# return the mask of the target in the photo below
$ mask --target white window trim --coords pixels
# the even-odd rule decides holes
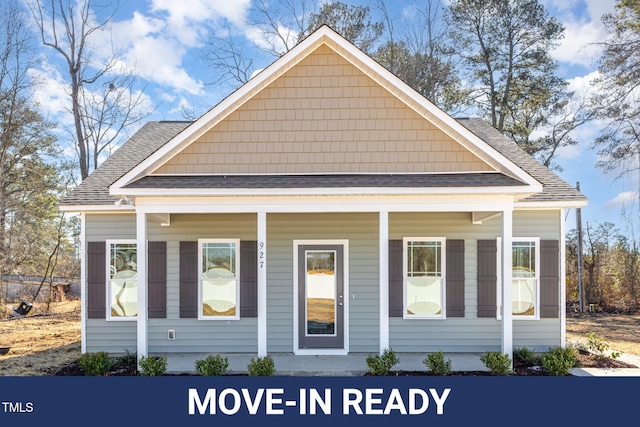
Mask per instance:
[[[106,243],[106,305],[105,309],[106,311],[106,321],[136,321],[138,316],[130,316],[126,317],[120,316],[111,316],[111,273],[110,269],[111,265],[111,246],[115,244],[136,244],[136,255],[137,253],[137,239],[107,239],[105,245]],[[136,281],[138,280],[136,274]],[[138,304],[137,300],[135,304]]]
[[[205,238],[203,239],[198,239],[198,311],[198,320],[217,321],[240,320],[240,264],[240,239],[217,239]],[[236,313],[234,316],[204,316],[203,309],[202,265],[202,245],[205,243],[234,243],[236,246]]]
[[[540,318],[540,237],[512,237],[512,244],[518,242],[535,242],[535,282],[535,304],[534,315],[530,316],[512,315],[512,319],[515,321],[524,320],[522,321],[539,320]],[[497,271],[496,309],[496,319],[501,321],[502,317],[501,313],[502,305],[501,297],[502,281],[502,270],[501,237],[497,237],[497,261],[496,265]]]
[[[446,237],[404,237],[403,240],[403,319],[446,319]],[[408,241],[421,241],[440,242],[441,246],[441,314],[437,315],[407,315],[407,283],[408,273],[407,269],[408,261]]]

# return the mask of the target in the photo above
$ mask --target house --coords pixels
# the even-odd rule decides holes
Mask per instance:
[[[82,352],[135,350],[139,357],[156,353],[339,355],[380,352],[391,347],[395,352],[469,352],[502,351],[509,354],[519,346],[542,351],[565,342],[565,210],[586,206],[586,197],[480,119],[455,119],[443,112],[325,25],[194,122],[148,122],[61,203],[61,210],[82,214]]]

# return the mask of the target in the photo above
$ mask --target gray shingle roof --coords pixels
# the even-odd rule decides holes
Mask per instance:
[[[217,176],[212,175],[178,176],[148,176],[126,186],[126,188],[202,189],[227,189],[250,188],[268,189],[275,188],[386,188],[424,188],[445,187],[450,188],[479,187],[520,186],[524,183],[500,173],[469,173],[467,174],[360,174],[356,175],[348,174],[326,175],[267,175],[263,176],[249,175],[239,175]]]
[[[543,185],[543,191],[526,198],[521,202],[544,202],[567,201],[586,201],[587,198],[552,171],[547,168],[494,128],[482,119],[478,118],[466,118],[464,119],[457,119],[457,121],[533,177]]]
[[[177,177],[163,176],[145,177],[129,185],[129,188],[299,188],[378,187],[451,187],[512,186],[523,184],[500,173],[470,173],[468,174],[350,175],[249,176],[193,176]],[[186,128],[191,122],[174,122],[163,121],[147,123],[142,127],[108,159],[66,197],[61,201],[61,205],[111,205],[116,198],[109,195],[109,186],[124,175]],[[542,183],[544,187],[543,192],[529,197],[523,201],[534,202],[586,201],[586,198],[575,189],[537,161],[481,119],[457,119],[460,123]]]

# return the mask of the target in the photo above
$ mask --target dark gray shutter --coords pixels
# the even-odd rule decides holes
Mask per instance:
[[[389,263],[388,267],[389,271],[389,317],[403,317],[403,240],[389,240]]]
[[[258,292],[257,287],[257,241],[240,241],[240,317],[249,318],[253,318],[257,317],[257,296]]]
[[[540,318],[559,318],[559,288],[560,284],[559,271],[559,244],[558,240],[540,240],[540,247]]]
[[[465,245],[464,240],[456,240],[446,240],[446,317],[464,317],[465,313],[465,297],[464,293],[465,281]]]
[[[104,319],[106,316],[106,242],[88,242],[87,245],[87,314],[88,318],[97,319]]]
[[[148,318],[166,318],[166,275],[167,271],[166,264],[166,242],[148,242]]]
[[[477,271],[478,293],[478,317],[490,317],[495,318],[497,310],[496,302],[497,294],[497,245],[496,240],[478,240],[477,245]]]
[[[197,318],[198,312],[198,259],[198,251],[197,242],[180,242],[180,268],[179,275],[180,297],[180,318]]]

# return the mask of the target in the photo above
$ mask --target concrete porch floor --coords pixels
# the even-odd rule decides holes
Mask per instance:
[[[296,355],[289,353],[271,353],[275,363],[276,375],[287,376],[361,376],[368,371],[366,360],[368,353],[356,353],[338,356],[318,355]],[[167,373],[176,374],[195,373],[195,360],[206,358],[207,354],[193,353],[184,353],[180,354],[156,354],[167,358]],[[480,360],[481,353],[447,353],[444,357],[452,362],[452,371],[488,371]],[[400,361],[393,370],[418,371],[426,371],[427,367],[422,362],[426,358],[426,354],[396,353]],[[257,358],[257,354],[246,354],[231,353],[220,355],[229,359],[229,368],[232,374],[246,374],[248,364],[252,358]]]

